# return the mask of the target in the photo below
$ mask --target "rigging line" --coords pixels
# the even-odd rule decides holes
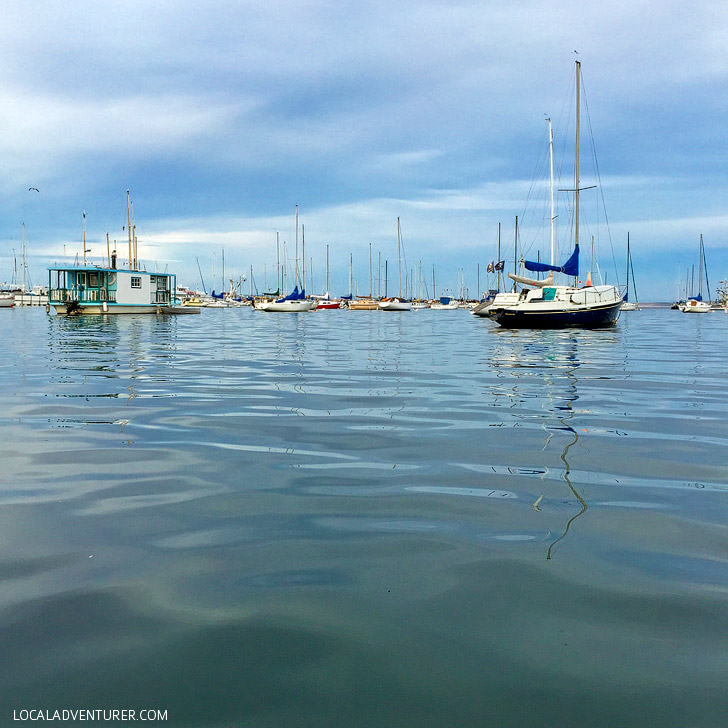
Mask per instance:
[[[617,283],[619,287],[619,269],[617,265],[613,242],[610,229],[604,196],[602,181],[597,157],[590,112],[589,111],[587,96],[582,77],[582,91],[587,120],[596,175],[598,183],[599,194],[602,204],[608,236]]]

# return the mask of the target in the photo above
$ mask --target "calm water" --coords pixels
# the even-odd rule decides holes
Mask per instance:
[[[624,313],[615,330],[594,332],[509,332],[462,311],[266,314],[245,309],[204,311],[200,316],[48,317],[41,308],[0,312],[0,468],[0,695],[0,725],[14,725],[13,709],[162,708],[170,726],[303,726],[714,727],[728,723],[728,315],[691,316],[663,309]]]

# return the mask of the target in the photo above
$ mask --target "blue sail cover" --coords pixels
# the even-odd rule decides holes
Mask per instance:
[[[291,294],[275,301],[278,302],[282,302],[288,300],[298,300],[302,297],[299,293],[297,284]],[[305,293],[304,296],[305,298]]]
[[[553,266],[538,262],[524,261],[526,269],[533,272],[540,272],[553,271],[563,273],[569,276],[578,277],[579,271],[579,246],[576,245],[572,254],[563,266]]]

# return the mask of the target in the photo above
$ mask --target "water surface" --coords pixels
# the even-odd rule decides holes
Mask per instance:
[[[728,315],[687,316],[666,309],[623,313],[616,329],[600,331],[507,331],[461,310],[400,313],[329,311],[279,316],[245,309],[204,311],[200,316],[49,317],[36,308],[0,312],[0,433],[0,537],[1,725],[11,724],[13,708],[166,708],[170,726],[510,726],[697,727],[728,725],[728,422],[726,416]]]

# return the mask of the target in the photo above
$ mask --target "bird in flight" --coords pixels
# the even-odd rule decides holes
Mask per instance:
[[[29,191],[33,190],[37,192],[39,192],[38,188],[34,187],[30,187],[29,190]]]

